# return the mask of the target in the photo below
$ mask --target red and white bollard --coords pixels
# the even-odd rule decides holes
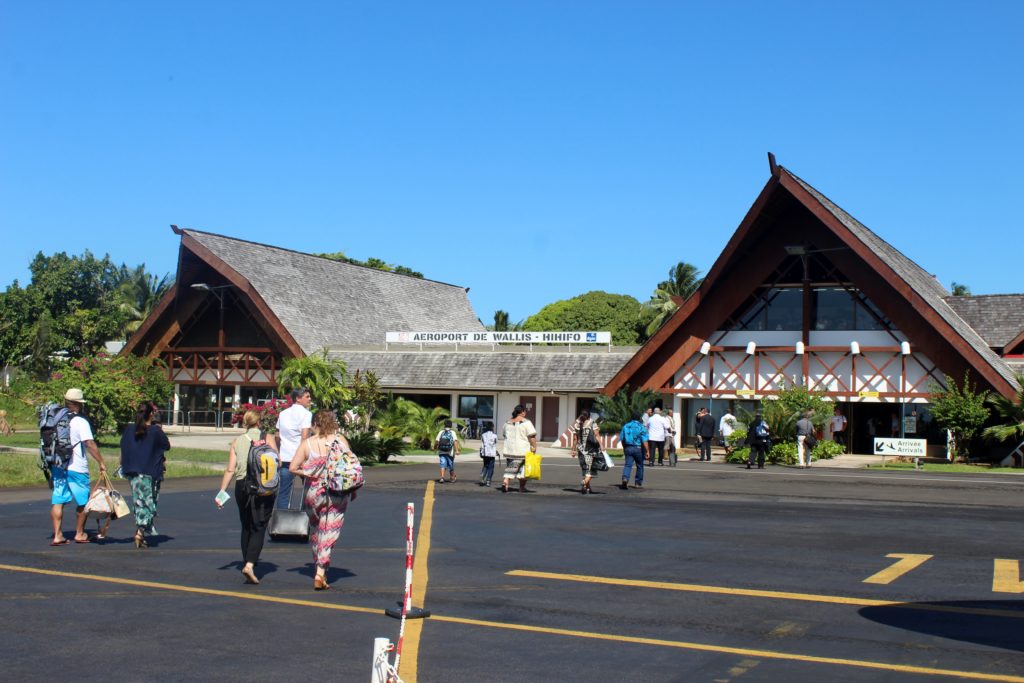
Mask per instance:
[[[394,666],[390,666],[387,653],[392,650],[392,645],[387,639],[379,638],[375,640],[374,653],[374,683],[378,683],[378,669],[382,659],[385,665],[382,670],[382,675],[386,675],[387,679],[380,679],[380,683],[399,681],[397,673],[399,668],[404,640],[405,627],[407,618],[425,618],[430,616],[430,612],[426,610],[412,606],[412,588],[414,553],[414,520],[415,506],[410,501],[407,505],[406,561],[405,588],[399,611],[393,608],[385,608],[386,615],[401,619],[397,645],[393,646],[395,654]]]

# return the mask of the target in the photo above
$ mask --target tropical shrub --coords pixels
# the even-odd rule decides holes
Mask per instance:
[[[831,440],[820,439],[812,450],[812,459],[831,459],[845,452],[843,446]]]
[[[346,366],[343,360],[329,358],[325,348],[320,351],[301,358],[285,359],[279,378],[279,392],[284,395],[295,388],[305,388],[309,390],[314,404],[320,409],[338,409],[344,407],[350,399],[352,393],[345,386]]]
[[[729,453],[726,457],[726,462],[731,463],[743,463],[747,462],[749,458],[750,448],[749,446],[740,446]]]
[[[650,390],[632,391],[627,384],[612,396],[601,395],[594,400],[594,410],[600,413],[602,419],[601,426],[602,433],[608,434],[617,432],[637,414],[641,414],[654,405],[658,398],[658,394]]]
[[[797,453],[797,446],[795,441],[785,441],[774,444],[766,457],[767,461],[773,464],[793,465],[798,462]]]
[[[370,464],[378,461],[378,439],[372,432],[366,431],[353,431],[346,436],[352,451],[359,459],[362,464]]]
[[[938,426],[952,432],[952,448],[954,455],[966,460],[970,457],[971,441],[989,416],[989,410],[986,406],[987,391],[978,392],[972,387],[966,372],[963,381],[959,386],[951,376],[946,378],[948,389],[944,390],[936,385],[932,385],[933,396],[931,406],[931,412]]]
[[[450,417],[449,411],[440,407],[427,408],[410,401],[398,399],[406,412],[408,420],[406,424],[406,435],[416,447],[423,449],[431,448],[434,438],[440,430],[445,419]],[[453,424],[461,424],[461,421],[453,420]]]
[[[72,387],[82,389],[86,402],[85,413],[97,434],[116,432],[120,425],[134,420],[135,411],[140,403],[148,400],[163,406],[173,393],[173,384],[168,380],[166,367],[161,360],[130,355],[112,357],[103,352],[60,365],[51,375],[49,381],[36,384],[32,391],[33,398],[38,405],[51,401],[62,403],[65,392]]]
[[[244,412],[253,411],[259,415],[259,429],[270,434],[277,434],[277,422],[280,412],[291,406],[290,400],[282,399],[274,399],[259,405],[249,403],[241,404],[232,415],[231,425],[241,425]]]
[[[1017,372],[1015,376],[1018,386],[1015,396],[1011,399],[995,393],[989,397],[988,404],[1001,423],[986,428],[983,433],[984,438],[997,442],[1012,441],[1011,446],[1015,446],[1024,439],[1024,373]]]

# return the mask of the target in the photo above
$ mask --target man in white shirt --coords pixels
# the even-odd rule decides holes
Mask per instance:
[[[671,426],[667,419],[661,413],[661,408],[654,408],[653,413],[648,422],[647,427],[649,436],[648,445],[648,454],[653,465],[656,450],[658,455],[658,466],[664,466],[665,440],[671,428]]]
[[[105,463],[99,451],[89,422],[81,414],[85,401],[83,393],[80,389],[72,388],[65,393],[65,405],[71,416],[68,425],[70,440],[73,449],[71,459],[66,467],[51,466],[51,473],[53,488],[51,499],[51,517],[54,533],[51,545],[55,546],[64,545],[70,542],[62,533],[63,506],[74,499],[77,514],[75,535],[74,539],[76,543],[88,543],[90,539],[85,531],[86,516],[85,506],[89,499],[90,489],[89,471],[87,453],[98,462],[101,474],[106,471]]]
[[[304,388],[296,388],[290,393],[291,405],[279,414],[277,424],[280,457],[281,461],[280,480],[276,503],[276,508],[288,509],[294,476],[289,470],[288,466],[301,443],[308,438],[311,430],[312,414],[309,409],[312,400],[309,390]]]
[[[719,425],[719,430],[725,450],[727,454],[731,453],[731,446],[729,442],[729,437],[733,432],[735,428],[735,416],[731,414],[731,411],[727,408],[725,413],[720,420]]]
[[[846,434],[847,420],[839,406],[835,406],[834,414],[831,420],[831,428],[833,441],[841,445],[845,448],[846,444]]]

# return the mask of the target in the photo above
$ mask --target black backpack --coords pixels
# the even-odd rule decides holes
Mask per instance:
[[[40,446],[40,458],[45,465],[65,468],[70,462],[74,452],[74,446],[71,442],[70,433],[70,422],[76,415],[62,405],[55,403],[49,403],[40,409],[39,414]]]
[[[445,428],[438,438],[438,451],[445,453],[449,453],[453,450],[454,444],[454,436],[450,429]]]

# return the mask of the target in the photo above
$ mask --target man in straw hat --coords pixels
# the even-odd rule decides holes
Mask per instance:
[[[54,535],[51,545],[55,546],[64,545],[70,542],[64,535],[61,527],[62,523],[64,505],[74,500],[77,512],[76,531],[74,539],[76,543],[87,543],[91,540],[85,531],[86,516],[85,506],[89,499],[90,485],[87,452],[97,461],[101,472],[105,472],[106,466],[97,446],[90,423],[80,414],[86,402],[81,389],[71,388],[64,394],[65,404],[71,415],[69,426],[70,439],[73,449],[72,459],[65,468],[53,466],[51,470],[53,484],[51,518],[53,523]]]

